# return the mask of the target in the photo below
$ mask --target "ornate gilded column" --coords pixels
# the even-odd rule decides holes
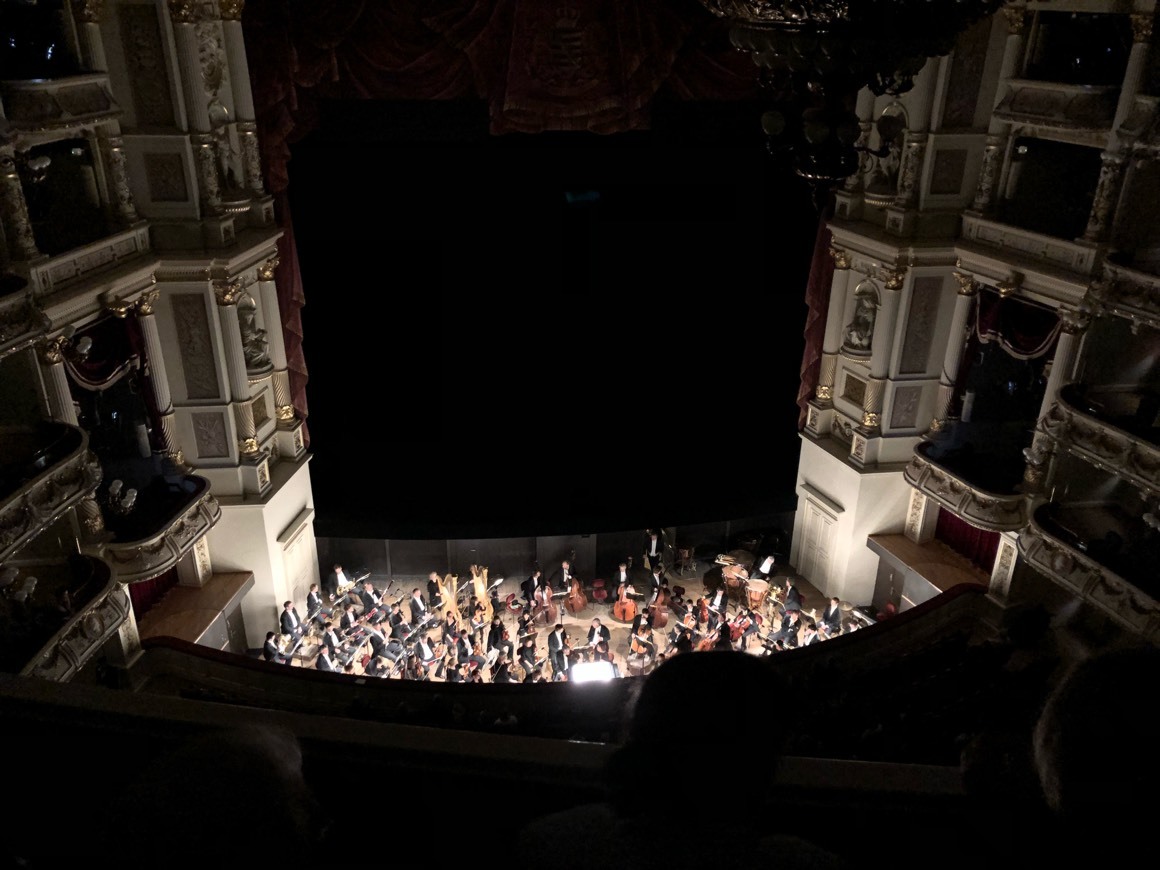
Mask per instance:
[[[120,135],[100,135],[98,139],[101,152],[104,156],[110,184],[110,193],[117,218],[123,225],[128,226],[140,220],[130,189],[123,139]]]
[[[104,0],[71,0],[71,5],[76,23],[82,64],[90,71],[107,71],[108,67],[100,30],[100,22],[103,14]]]
[[[241,19],[245,0],[218,0],[226,52],[229,66],[235,120],[251,122],[255,121],[255,116],[247,57],[245,49]]]
[[[905,135],[898,179],[898,187],[894,206],[911,208],[917,205],[921,176],[928,136],[928,130],[934,95],[934,87],[939,62],[938,58],[928,58],[922,69],[914,79],[914,85],[907,95],[906,103],[907,107],[908,129]]]
[[[1112,126],[1113,141],[1115,142],[1114,150],[1119,151],[1122,144],[1119,140],[1117,131],[1130,114],[1140,91],[1152,37],[1153,13],[1134,13],[1130,17],[1133,34],[1133,43],[1125,69]]]
[[[195,162],[197,171],[201,203],[209,214],[219,214],[223,212],[216,138],[210,133],[191,135],[191,140],[195,153]]]
[[[1006,141],[1002,135],[987,135],[981,163],[980,173],[975,195],[970,209],[983,215],[991,209],[1006,146]]]
[[[153,308],[159,296],[159,291],[154,287],[139,296],[134,308],[144,341],[150,373],[150,381],[156,407],[160,415],[161,437],[166,454],[179,468],[185,465],[184,458],[177,435],[176,421],[164,358],[163,348]]]
[[[257,133],[257,126],[255,122],[239,122],[236,126],[241,144],[244,179],[245,187],[258,196],[265,196],[265,192]]]
[[[925,131],[916,133],[906,133],[898,179],[898,189],[895,199],[895,206],[910,208],[917,205],[919,188],[919,174],[923,164],[926,146],[927,133]]]
[[[1102,166],[1087,225],[1083,238],[1087,242],[1098,243],[1106,241],[1110,230],[1110,221],[1120,196],[1125,165],[1125,158],[1120,155],[1104,152],[1101,156]]]
[[[293,422],[296,418],[296,413],[292,403],[287,359],[285,349],[285,344],[280,319],[275,324],[273,315],[279,311],[276,284],[274,278],[279,259],[277,255],[271,257],[258,268],[259,291],[264,318],[269,327],[266,334],[269,340],[269,355],[275,370],[272,378],[277,419],[280,424]]]
[[[64,367],[64,353],[71,343],[63,335],[40,342],[37,348],[40,367],[46,391],[50,419],[76,426],[78,422]]]
[[[78,515],[84,540],[91,543],[102,537],[105,530],[105,525],[101,508],[99,504],[94,497],[90,495],[82,499],[77,506]]]
[[[240,280],[215,282],[214,288],[219,314],[232,401],[239,439],[239,448],[242,455],[252,457],[260,452],[257,440],[240,326],[237,304],[244,290]]]
[[[939,432],[945,424],[966,341],[966,327],[974,300],[979,290],[979,284],[971,274],[956,269],[954,276],[959,284],[940,377],[935,415],[930,425],[930,431]]]
[[[196,27],[199,20],[199,3],[194,0],[168,0],[168,8],[177,49],[177,55],[186,115],[188,131],[206,133],[212,130],[209,114],[209,100],[204,88],[200,47]]]
[[[873,125],[874,104],[875,100],[874,95],[868,88],[864,87],[858,93],[855,112],[859,119],[859,135],[854,147],[864,148],[869,146]],[[856,193],[862,189],[864,184],[864,176],[872,159],[865,151],[859,151],[859,164],[858,171],[846,179],[844,183],[845,190]]]
[[[818,385],[815,392],[817,401],[827,404],[832,402],[837,359],[841,344],[842,328],[850,274],[851,258],[849,252],[836,247],[831,247],[829,252],[834,262],[834,269],[828,306]]]
[[[1052,361],[1039,413],[1039,419],[1043,418],[1057,400],[1060,388],[1072,379],[1079,340],[1090,324],[1090,317],[1084,313],[1061,308],[1059,314],[1062,324]]]
[[[0,218],[10,256],[15,260],[29,261],[41,258],[41,253],[37,248],[23,191],[12,150],[0,153]]]
[[[867,382],[863,403],[862,428],[873,434],[880,429],[882,408],[894,336],[897,330],[896,320],[899,303],[900,291],[905,281],[906,269],[886,270],[881,274],[886,291],[880,301],[880,308],[874,323],[874,333],[871,344],[870,376]]]

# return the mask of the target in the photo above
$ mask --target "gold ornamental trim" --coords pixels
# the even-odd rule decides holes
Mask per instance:
[[[103,306],[104,310],[112,314],[119,319],[125,319],[134,307],[134,303],[123,299],[112,298],[104,301]]]
[[[1130,14],[1130,19],[1133,36],[1134,43],[1146,43],[1151,41],[1153,25],[1153,13],[1149,12],[1143,13]]]
[[[217,304],[222,307],[227,307],[237,304],[244,292],[244,288],[240,280],[235,280],[231,281],[214,281],[214,291]]]
[[[100,23],[103,11],[104,0],[72,0],[72,6],[74,14],[79,21],[83,23]]]
[[[835,269],[840,270],[847,270],[851,268],[852,258],[849,252],[834,246],[829,247],[829,254],[833,260]]]
[[[863,413],[862,420],[862,426],[869,429],[878,428],[880,421],[880,413],[867,411]]]
[[[952,274],[959,285],[958,295],[961,296],[971,297],[977,295],[979,288],[979,282],[969,273],[957,270]]]
[[[819,385],[816,389],[816,399],[824,401],[828,401],[832,400],[833,394],[833,387],[829,385]]]
[[[1010,33],[1017,36],[1022,35],[1025,27],[1026,19],[1026,8],[1022,6],[1008,5],[1002,9]]]
[[[1022,285],[1023,277],[1021,273],[1015,272],[1007,279],[996,282],[995,286],[1001,297],[1006,298],[1012,295],[1019,290]]]
[[[277,255],[273,255],[258,267],[258,278],[262,281],[274,281],[275,271],[280,262],[280,257]]]
[[[159,290],[154,288],[145,291],[141,294],[136,303],[136,311],[139,316],[149,316],[154,314],[154,306],[159,298],[160,294]]]
[[[900,290],[904,283],[906,274],[906,268],[899,269],[884,269],[881,274],[885,288],[892,291],[896,291]]]
[[[276,416],[279,421],[286,422],[293,421],[296,417],[296,412],[293,405],[283,405],[276,408]]]
[[[219,0],[219,7],[221,19],[231,21],[240,21],[246,0]]]
[[[191,24],[197,22],[197,9],[198,5],[197,0],[168,0],[168,7],[170,16],[174,22],[184,24]]]
[[[255,437],[249,437],[238,441],[239,449],[242,455],[249,457],[255,456],[261,453],[259,443]]]
[[[37,344],[37,354],[41,363],[49,366],[63,363],[65,350],[71,346],[71,341],[63,336],[58,336],[50,339],[45,339]]]

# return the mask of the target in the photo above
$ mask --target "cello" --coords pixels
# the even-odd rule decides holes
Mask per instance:
[[[618,598],[613,607],[613,614],[615,618],[623,622],[631,622],[635,619],[636,613],[636,602],[627,596],[627,584],[621,584],[618,591]]]
[[[536,615],[543,614],[548,625],[552,625],[556,623],[558,618],[558,607],[554,603],[552,590],[549,582],[545,581],[544,585],[535,592]]]
[[[667,587],[663,586],[659,589],[656,601],[650,608],[649,613],[650,624],[653,628],[662,629],[667,625],[668,619],[670,599],[670,594]]]
[[[577,615],[587,607],[588,603],[587,599],[583,591],[579,580],[573,575],[571,582],[571,590],[565,602],[565,606],[568,612],[573,615]]]

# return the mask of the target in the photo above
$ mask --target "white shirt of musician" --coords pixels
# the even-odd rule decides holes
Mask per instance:
[[[723,590],[718,590],[715,594],[713,602],[711,606],[714,608],[719,608],[722,603],[725,594]]]
[[[767,574],[771,571],[774,563],[774,556],[767,556],[763,562],[760,569],[761,573]]]
[[[434,657],[433,652],[430,648],[426,639],[425,639],[419,643],[420,652],[420,656],[423,661],[428,661]]]
[[[295,610],[291,609],[286,611],[290,616],[293,627],[298,627],[299,623],[299,619]]]
[[[657,549],[658,539],[656,535],[652,535],[650,541],[650,550],[648,555],[653,556],[657,556]]]
[[[332,628],[328,634],[328,637],[331,643],[332,644],[337,647],[340,642],[338,637],[335,631]]]
[[[338,588],[340,588],[347,585],[348,581],[345,574],[343,570],[338,570],[336,573],[336,584]]]
[[[427,609],[419,595],[413,595],[412,600],[412,606],[417,608],[419,612],[425,612]]]
[[[622,584],[626,584],[628,582],[627,573],[626,571],[620,571],[619,576],[616,582],[618,587]]]

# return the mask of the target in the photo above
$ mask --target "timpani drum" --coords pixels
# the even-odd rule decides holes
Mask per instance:
[[[769,594],[770,585],[767,581],[759,579],[750,579],[746,585],[746,591],[748,599],[748,604],[750,608],[756,611],[760,610]]]

